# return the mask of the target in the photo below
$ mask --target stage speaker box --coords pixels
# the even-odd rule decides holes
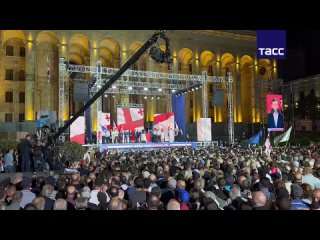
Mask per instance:
[[[222,106],[224,101],[224,93],[223,89],[215,89],[213,92],[212,100],[211,103],[212,107],[217,106]]]
[[[88,90],[89,92],[88,83],[89,82],[81,81],[74,81],[73,94],[73,98],[74,102],[85,102],[89,100],[89,95]]]

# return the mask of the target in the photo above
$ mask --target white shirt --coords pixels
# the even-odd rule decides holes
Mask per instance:
[[[32,202],[32,200],[37,196],[29,190],[22,190],[23,195],[22,199],[20,203],[20,207],[22,208],[26,207],[24,206]]]
[[[273,115],[273,116],[275,123],[275,127],[277,127],[278,119],[279,113],[278,112],[274,112]]]
[[[89,164],[91,159],[90,160],[90,155],[87,151],[84,155],[83,160],[88,161],[88,165]]]
[[[91,196],[89,200],[89,202],[97,205],[99,204],[99,202],[97,198],[97,194],[101,191],[99,190],[92,190],[91,192]],[[109,202],[110,198],[109,198],[108,194],[106,194],[107,198],[107,202]]]

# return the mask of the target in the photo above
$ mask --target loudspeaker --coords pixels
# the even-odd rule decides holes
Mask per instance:
[[[213,106],[222,106],[224,101],[224,91],[221,89],[215,89],[213,92],[213,94],[211,104]]]
[[[73,92],[73,98],[74,102],[85,102],[89,100],[89,95],[88,91],[89,91],[88,87],[88,83],[86,82],[74,81]]]

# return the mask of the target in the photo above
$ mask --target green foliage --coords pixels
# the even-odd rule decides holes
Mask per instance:
[[[65,142],[60,150],[60,154],[62,154],[62,157],[67,161],[73,162],[82,160],[84,155],[85,149],[82,145],[74,142]]]
[[[0,139],[0,150],[3,152],[5,152],[12,149],[17,149],[18,143],[15,139],[9,138],[5,139]]]

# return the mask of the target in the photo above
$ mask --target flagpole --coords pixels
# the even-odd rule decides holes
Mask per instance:
[[[295,108],[294,97],[293,86],[292,81],[290,85],[291,87],[291,99],[292,105],[291,103],[292,109],[293,123],[292,123],[294,138],[295,140],[295,121],[294,106]]]

